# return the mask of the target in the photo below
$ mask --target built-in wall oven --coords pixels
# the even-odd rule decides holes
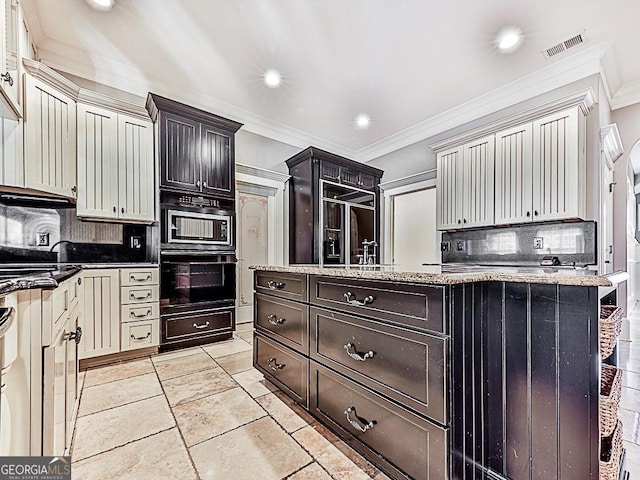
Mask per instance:
[[[233,200],[217,199],[162,192],[161,197],[162,213],[160,301],[162,329],[160,347],[162,351],[207,343],[232,337],[235,325],[236,271],[235,238],[235,215],[233,209]]]

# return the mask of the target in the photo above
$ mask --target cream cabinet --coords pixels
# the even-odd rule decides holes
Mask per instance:
[[[584,218],[586,202],[586,180],[585,119],[577,106],[513,128],[496,133],[496,202],[495,224],[501,224]]]
[[[15,119],[22,117],[22,112],[20,98],[20,81],[19,72],[20,48],[19,34],[23,20],[18,0],[1,0],[0,5],[0,32],[2,32],[0,43],[0,117]]]
[[[438,229],[452,229],[484,226],[494,224],[494,136],[491,135],[439,153],[437,157],[438,175],[437,202],[437,223]]]
[[[25,75],[25,99],[26,111],[24,122],[25,147],[24,152],[24,165],[25,187],[68,198],[75,198],[77,190],[76,183],[76,103],[70,96],[44,82],[37,79],[30,75]]]
[[[121,309],[122,313],[121,336],[121,351],[158,346],[160,334],[159,309],[159,268],[130,268],[121,270]]]
[[[83,332],[83,336],[78,354],[81,359],[120,352],[120,292],[119,269],[90,269],[82,273],[84,286],[83,305],[83,313],[80,324]]]
[[[77,113],[78,196],[77,211],[79,217],[112,220],[142,222],[153,222],[155,217],[153,138],[152,123],[146,120],[90,105],[79,103]]]

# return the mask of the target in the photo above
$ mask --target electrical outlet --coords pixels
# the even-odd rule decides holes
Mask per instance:
[[[50,237],[48,232],[38,232],[37,235],[37,246],[49,246],[50,242]]]
[[[534,237],[533,240],[533,249],[543,249],[544,247],[543,237]]]
[[[441,251],[443,252],[450,251],[451,247],[451,246],[450,242],[446,241],[442,241],[444,242],[441,242]]]
[[[456,250],[459,252],[466,252],[467,249],[466,240],[458,240],[456,243]]]

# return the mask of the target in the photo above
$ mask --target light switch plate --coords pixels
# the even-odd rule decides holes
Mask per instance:
[[[543,237],[534,237],[533,240],[533,249],[543,249],[544,247]]]

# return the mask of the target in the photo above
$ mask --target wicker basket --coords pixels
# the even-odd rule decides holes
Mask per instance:
[[[616,427],[611,435],[607,437],[601,438],[600,461],[600,467],[599,480],[619,480],[620,458],[621,458],[623,442],[623,427],[622,422],[618,420]]]
[[[600,436],[606,437],[611,435],[616,425],[622,386],[622,370],[615,367],[603,364],[601,372],[600,399],[599,409],[600,417]]]
[[[617,339],[620,333],[622,324],[623,309],[621,307],[611,306],[600,306],[599,333],[599,338],[601,358],[605,359],[611,355]]]

